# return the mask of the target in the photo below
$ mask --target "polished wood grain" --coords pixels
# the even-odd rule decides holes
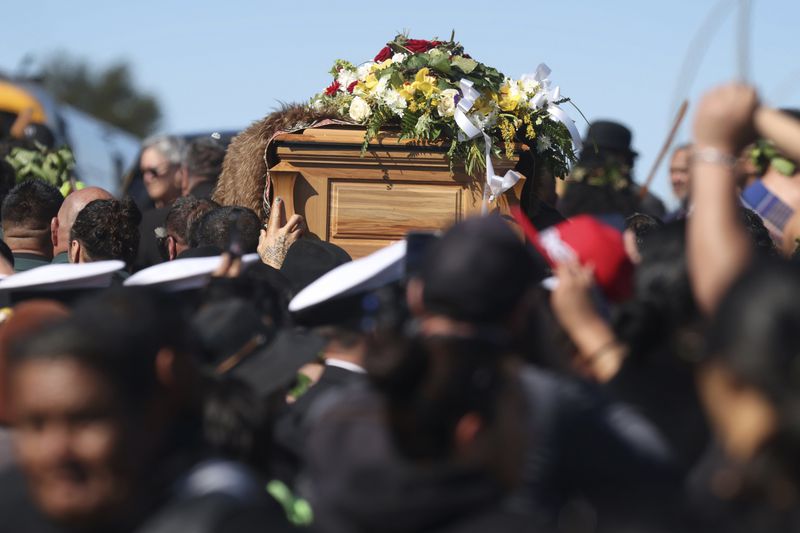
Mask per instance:
[[[279,162],[269,169],[275,192],[284,199],[288,216],[297,212],[306,218],[310,231],[320,238],[341,246],[356,259],[404,237],[407,231],[445,229],[457,221],[481,213],[483,176],[474,179],[457,166],[452,172],[444,149],[439,145],[420,146],[408,141],[401,141],[395,132],[384,132],[362,153],[364,129],[350,126],[337,126],[304,130],[300,133],[284,134],[276,137],[274,150]],[[510,206],[518,204],[523,181],[489,206],[490,210],[508,214]],[[496,173],[502,173],[515,165],[512,161],[498,160],[494,162]]]

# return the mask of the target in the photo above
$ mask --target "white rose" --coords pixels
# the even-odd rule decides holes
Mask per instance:
[[[347,90],[347,89],[353,82],[358,81],[358,76],[355,71],[344,69],[339,72],[337,80],[340,84],[339,90],[343,92]]]
[[[388,106],[396,115],[402,117],[407,106],[407,102],[400,94],[397,90],[389,88],[385,93],[382,99],[384,104]]]
[[[455,101],[455,97],[459,92],[455,89],[446,89],[441,92],[439,103],[437,107],[437,111],[441,117],[449,117],[454,115],[456,107]]]
[[[311,104],[312,109],[313,109],[318,112],[322,111],[324,108],[324,104],[321,98],[316,98],[318,99],[313,100]]]
[[[349,110],[349,115],[355,122],[362,123],[371,115],[371,109],[369,105],[365,100],[358,96],[356,96],[351,102]]]
[[[403,53],[396,53],[391,58],[393,63],[402,63],[407,57],[407,55]]]
[[[371,67],[376,63],[372,62],[367,62],[357,67],[357,75],[359,80],[364,81],[371,72]]]

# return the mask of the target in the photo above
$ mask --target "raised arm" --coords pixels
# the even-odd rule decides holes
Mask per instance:
[[[694,143],[691,164],[691,196],[694,210],[688,220],[688,265],[694,293],[698,303],[703,311],[711,314],[728,287],[749,261],[751,252],[750,241],[740,221],[734,168],[737,155],[754,135],[753,117],[758,103],[756,92],[752,87],[731,83],[706,93],[700,102],[693,126]]]

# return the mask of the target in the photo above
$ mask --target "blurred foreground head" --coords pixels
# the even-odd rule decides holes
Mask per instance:
[[[35,502],[51,520],[73,527],[102,530],[123,530],[151,495],[151,477],[167,443],[169,431],[176,423],[179,412],[186,412],[185,384],[189,381],[190,366],[181,362],[191,343],[181,320],[166,298],[136,290],[128,289],[103,293],[79,305],[70,318],[30,339],[12,351],[8,376],[12,413],[19,459]]]
[[[699,380],[700,392],[715,431],[727,455],[736,462],[751,467],[749,482],[764,487],[779,480],[793,488],[795,495],[800,484],[800,462],[796,456],[800,445],[800,418],[797,413],[800,402],[800,337],[796,334],[800,328],[800,272],[793,264],[765,260],[754,265],[736,282],[722,301],[709,333],[709,359],[704,365]]]
[[[534,257],[505,221],[498,217],[471,218],[453,227],[437,242],[431,245],[424,262],[420,277],[409,283],[409,296],[412,309],[418,314],[438,315],[462,322],[484,325],[508,325],[529,293],[544,276],[544,270]]]

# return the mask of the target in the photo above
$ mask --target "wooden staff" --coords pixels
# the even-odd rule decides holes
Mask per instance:
[[[679,108],[670,131],[656,159],[653,164],[651,169],[644,184],[639,191],[639,198],[641,199],[645,197],[654,178],[657,170],[672,144],[675,136],[686,114],[688,107],[688,100],[683,100]]]

